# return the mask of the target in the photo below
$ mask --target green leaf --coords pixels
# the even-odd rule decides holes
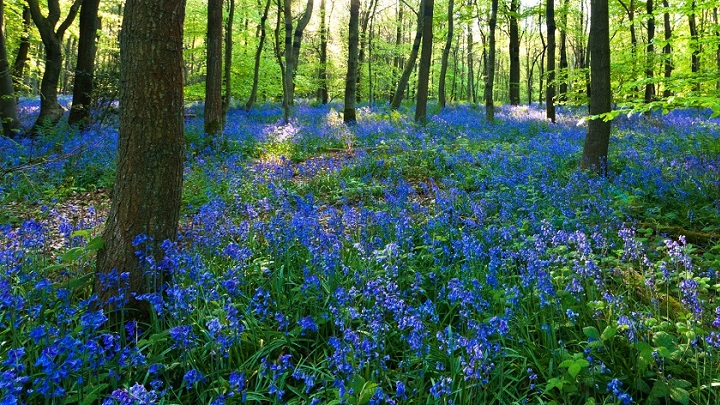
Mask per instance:
[[[71,290],[80,289],[90,285],[94,277],[94,273],[88,273],[77,278],[70,280],[63,285],[63,288],[69,289]]]
[[[560,379],[556,378],[552,378],[547,382],[544,393],[547,393],[554,388],[559,388],[557,389],[562,390],[563,386],[563,382]]]
[[[96,236],[96,237],[89,241],[85,247],[86,250],[91,251],[96,251],[102,249],[104,246],[104,241],[103,241],[101,236]]]
[[[582,365],[577,362],[575,362],[568,368],[568,372],[574,380],[575,379],[576,379],[578,374],[579,374],[582,369]]]
[[[601,338],[603,341],[608,340],[615,336],[617,333],[617,327],[608,325],[604,330],[602,333]]]
[[[597,328],[596,328],[592,326],[588,326],[583,328],[583,332],[586,337],[596,339],[600,339],[600,334]]]
[[[567,359],[560,363],[558,367],[565,368],[567,368],[574,364],[576,362],[572,359]]]
[[[361,391],[359,396],[358,405],[364,405],[368,403],[374,394],[378,384],[369,380],[363,387]]]
[[[84,253],[85,249],[82,247],[74,247],[65,252],[61,257],[60,260],[65,263],[72,262],[76,260]]]
[[[685,405],[689,403],[690,396],[688,392],[684,389],[679,387],[670,387],[670,397],[674,400]]]

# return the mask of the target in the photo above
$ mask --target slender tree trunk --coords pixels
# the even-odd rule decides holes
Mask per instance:
[[[222,109],[223,123],[227,122],[227,115],[230,107],[232,96],[232,81],[233,39],[233,27],[235,7],[235,0],[228,0],[228,18],[226,22],[224,64],[225,91],[222,103]],[[269,6],[269,0],[268,1],[268,8]]]
[[[653,0],[646,0],[646,9],[648,18],[647,23],[647,41],[646,52],[645,75],[647,82],[645,89],[644,102],[648,104],[655,100],[655,87],[652,81],[654,76],[654,66],[655,54],[654,47],[655,25]]]
[[[627,4],[623,1],[619,0],[619,2],[626,11],[629,23],[629,29],[631,37],[631,66],[632,80],[636,80],[638,76],[637,71],[637,66],[638,42],[634,18],[635,16],[635,6],[636,8],[635,0],[629,0],[629,4]],[[634,100],[638,91],[637,86],[633,86],[633,98]]]
[[[700,51],[699,34],[696,20],[697,4],[696,0],[692,0],[691,5],[691,10],[688,16],[691,39],[690,46],[692,50],[691,61],[691,71],[695,77],[693,79],[695,82],[694,90],[698,92],[700,91],[701,85],[700,80],[696,76],[700,71]]]
[[[293,103],[293,79],[294,65],[292,47],[292,25],[291,2],[290,0],[284,0],[283,12],[285,27],[285,46],[284,51],[285,65],[285,69],[283,77],[284,101],[283,99],[284,121],[287,125],[289,121],[290,113],[290,108]]]
[[[665,98],[671,97],[674,93],[670,90],[669,85],[672,75],[673,68],[672,57],[672,47],[671,43],[672,35],[672,29],[670,20],[669,5],[668,0],[663,0],[663,6],[665,10],[663,14],[665,44],[663,48],[664,64],[664,77],[665,81],[664,85],[663,96]]]
[[[716,86],[717,89],[720,90],[720,28],[718,28],[715,33],[717,43],[716,56],[717,75],[718,79]],[[717,6],[713,10],[713,16],[716,27],[720,27],[720,20],[719,15],[720,13]]]
[[[245,105],[245,110],[249,112],[256,100],[259,80],[259,74],[261,58],[263,48],[266,36],[266,23],[269,11],[271,0],[267,0],[261,19],[259,28],[260,30],[260,36],[258,46],[255,55],[253,82],[250,95]]]
[[[146,274],[147,269],[139,261],[135,251],[149,249],[158,264],[163,256],[162,244],[166,240],[174,240],[177,236],[182,190],[184,150],[183,87],[183,28],[185,0],[127,0],[122,25],[121,48],[121,73],[118,156],[116,178],[111,207],[102,235],[104,246],[98,253],[96,273],[95,294],[116,313],[123,306],[116,297],[126,301],[124,321],[134,319],[145,324],[151,320],[151,309],[147,300],[137,299],[144,294],[160,292],[170,274]],[[141,233],[151,239],[145,244],[138,246],[134,243]]]
[[[3,134],[7,137],[14,137],[20,132],[20,123],[18,119],[18,113],[17,102],[12,79],[10,72],[5,40],[6,36],[4,21],[4,1],[0,0],[0,120],[2,124]]]
[[[440,109],[446,107],[446,79],[449,56],[452,47],[453,31],[453,26],[454,0],[448,0],[448,27],[447,36],[444,49],[442,54],[440,75],[439,79],[438,94],[439,99],[438,100]]]
[[[433,23],[434,5],[434,0],[424,0],[424,5],[421,11],[423,14],[423,32],[421,56],[419,66],[418,82],[417,99],[415,115],[415,121],[422,123],[426,123],[427,111],[427,103],[430,74],[430,70],[432,58]]]
[[[608,0],[591,0],[591,22],[589,46],[591,55],[591,85],[592,91],[590,99],[589,112],[591,116],[607,113],[611,111],[610,53]],[[598,174],[607,175],[607,161],[611,122],[603,119],[591,119],[588,124],[588,128],[583,150],[581,165],[582,170],[590,170]]]
[[[207,43],[207,72],[205,84],[204,127],[204,133],[215,135],[222,132],[223,115],[222,100],[222,53],[223,39],[222,30],[223,22],[222,13],[223,9],[222,0],[208,0]]]
[[[32,22],[30,9],[26,4],[23,8],[23,33],[21,37],[21,41],[18,47],[15,60],[13,66],[12,74],[15,90],[18,91],[22,88],[22,81],[24,74],[24,69],[29,59],[30,41],[30,31]]]
[[[82,0],[74,1],[65,19],[59,26],[55,28],[60,19],[60,8],[58,0],[48,0],[48,17],[42,15],[38,0],[27,0],[33,20],[39,31],[45,50],[45,69],[40,86],[41,98],[40,113],[31,131],[31,135],[37,135],[42,127],[49,125],[53,126],[59,122],[65,110],[58,102],[58,87],[60,75],[63,67],[62,43],[64,35],[76,16]]]
[[[569,0],[564,0],[562,8],[561,22],[562,26],[560,32],[560,66],[559,101],[566,104],[568,97],[567,95],[568,91],[568,82],[569,74],[568,70],[567,47],[567,40],[569,4]]]
[[[320,14],[321,18],[320,25],[320,57],[319,80],[318,98],[324,105],[328,103],[328,89],[327,82],[328,78],[327,69],[327,48],[328,42],[327,38],[326,17],[326,0],[321,0],[320,7]]]
[[[520,42],[518,22],[518,16],[520,4],[520,0],[511,0],[510,4],[509,27],[509,51],[510,55],[509,90],[509,98],[511,106],[520,104]]]
[[[99,22],[98,15],[99,4],[100,0],[83,0],[83,4],[81,8],[79,18],[80,32],[78,48],[78,56],[76,65],[73,89],[73,99],[68,121],[70,125],[78,125],[83,127],[91,123],[91,108],[93,97],[94,77],[96,50],[96,41]]]
[[[306,4],[306,9],[298,21],[297,25],[294,32],[292,47],[292,71],[290,77],[290,91],[289,102],[293,106],[295,97],[294,92],[295,88],[294,81],[299,63],[299,58],[302,40],[304,31],[311,17],[314,4],[312,0],[308,0]]]
[[[421,6],[418,14],[417,31],[413,43],[411,52],[405,64],[403,72],[400,78],[390,106],[392,110],[397,110],[400,106],[411,75],[414,69],[420,47],[423,29],[422,9],[423,9],[425,0],[421,0]]]
[[[487,59],[487,70],[485,87],[484,92],[485,109],[486,107],[485,116],[486,122],[493,123],[494,121],[494,109],[493,90],[495,69],[496,43],[495,35],[497,16],[498,0],[492,0],[491,5],[491,11],[489,23],[489,47]]]
[[[545,58],[547,50],[547,46],[546,42],[545,37],[542,32],[542,13],[538,13],[538,30],[540,35],[542,50],[540,58],[539,71],[539,85],[538,89],[539,91],[538,102],[541,107],[544,100],[544,92],[545,62]]]
[[[474,89],[474,57],[473,46],[474,42],[472,32],[472,25],[471,23],[468,24],[467,39],[467,80],[466,97],[469,102],[474,103],[477,101],[475,96]]]
[[[555,94],[555,60],[556,52],[555,29],[556,31],[555,17],[554,0],[547,0],[546,7],[546,16],[547,38],[548,49],[547,62],[547,77],[546,100],[546,115],[547,119],[554,123],[556,119],[554,102]]]
[[[65,42],[64,61],[64,67],[61,73],[62,79],[61,94],[67,94],[69,89],[70,78],[70,74],[73,69],[72,63],[75,47],[75,41],[73,37],[69,37]]]
[[[356,121],[356,114],[355,107],[356,97],[355,93],[356,89],[356,78],[358,66],[359,18],[360,0],[351,0],[350,7],[349,34],[348,42],[349,46],[346,80],[345,83],[344,109],[343,117],[344,123],[352,123]]]

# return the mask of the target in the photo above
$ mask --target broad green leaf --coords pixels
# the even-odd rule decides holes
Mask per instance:
[[[674,400],[685,405],[689,403],[690,396],[688,392],[684,389],[679,387],[670,387],[669,392],[670,390],[670,397]]]
[[[583,328],[583,332],[586,337],[596,339],[600,339],[600,334],[597,328],[596,328],[592,326],[588,326]]]
[[[84,253],[85,249],[81,247],[74,247],[65,252],[61,257],[61,261],[65,263],[72,262],[79,258],[83,253]]]
[[[96,236],[96,237],[89,241],[84,249],[89,250],[98,250],[102,249],[104,245],[104,241],[103,241],[101,236]]]
[[[602,333],[601,338],[604,341],[610,339],[616,335],[617,333],[617,327],[608,325],[604,330]]]

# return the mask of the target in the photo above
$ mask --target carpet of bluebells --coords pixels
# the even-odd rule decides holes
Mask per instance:
[[[180,234],[177,241],[162,243],[163,252],[149,252],[147,238],[139,234],[136,243],[140,269],[173,275],[160,293],[140,296],[154,307],[154,322],[148,326],[129,322],[114,328],[92,294],[94,256],[103,219],[91,206],[67,206],[66,197],[112,186],[117,132],[110,120],[81,134],[65,127],[49,131],[35,141],[0,139],[0,203],[13,209],[0,214],[6,225],[0,227],[0,403],[193,404],[197,403],[406,404],[556,403],[561,404],[720,403],[720,212],[717,204],[720,169],[720,121],[701,111],[675,111],[665,115],[619,117],[614,123],[608,179],[577,170],[586,128],[580,123],[582,112],[560,109],[558,124],[548,124],[537,107],[500,107],[497,124],[485,124],[482,108],[459,105],[431,115],[425,128],[413,124],[410,113],[364,107],[355,126],[343,126],[338,106],[296,105],[292,122],[283,126],[279,107],[268,104],[248,113],[231,109],[223,135],[212,140],[202,134],[201,106],[190,106],[187,122],[187,158]],[[28,126],[37,110],[37,101],[23,100],[21,107]],[[102,281],[122,292],[125,272]]]

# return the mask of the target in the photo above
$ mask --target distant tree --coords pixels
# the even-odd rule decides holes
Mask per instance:
[[[326,18],[326,0],[321,0],[320,5],[320,62],[318,78],[319,79],[318,94],[318,99],[324,104],[328,103],[328,88],[327,79],[328,81],[327,68],[328,54],[327,52],[328,44]]]
[[[225,83],[224,94],[222,104],[222,109],[223,123],[227,121],[227,116],[230,106],[232,94],[232,71],[233,49],[233,26],[235,7],[235,0],[228,0],[228,18],[226,22],[225,38],[224,69],[224,79]]]
[[[520,42],[518,22],[518,16],[520,4],[520,0],[510,0],[509,21],[509,54],[510,58],[509,87],[509,97],[511,106],[520,104]]]
[[[440,108],[444,108],[446,105],[446,89],[445,91],[446,81],[447,67],[450,53],[452,46],[454,22],[453,14],[454,12],[454,0],[448,0],[448,7],[447,34],[442,54],[438,90],[438,101]]]
[[[141,233],[153,239],[148,247],[160,259],[162,241],[176,239],[179,221],[183,173],[184,147],[183,88],[183,28],[185,0],[127,0],[123,20],[120,46],[121,70],[121,86],[119,96],[119,136],[117,170],[111,207],[102,236],[104,247],[98,252],[96,273],[95,292],[100,299],[111,304],[120,291],[128,301],[126,308],[132,310],[124,317],[146,322],[150,319],[150,307],[147,302],[135,299],[137,295],[159,291],[165,275],[146,275],[135,252],[141,247],[134,246],[133,241]],[[127,280],[120,280],[121,285],[108,287],[103,284],[115,273],[128,272]]]
[[[546,115],[547,119],[554,123],[556,119],[554,100],[556,91],[555,74],[556,41],[555,30],[556,30],[555,15],[554,0],[547,0],[546,5],[546,17],[547,39],[547,76],[546,99]]]
[[[670,10],[668,0],[662,0],[664,9],[663,13],[664,33],[665,44],[663,47],[664,69],[664,76],[665,82],[663,92],[663,97],[667,98],[673,95],[673,93],[669,87],[669,82],[672,76],[673,67],[672,54],[673,53],[671,41],[672,37],[672,29],[670,17]]]
[[[558,89],[559,89],[558,100],[563,103],[567,102],[568,84],[568,67],[567,44],[568,22],[569,4],[569,0],[564,0],[561,12],[560,42],[559,49],[559,63],[560,79]]]
[[[687,15],[689,24],[690,35],[691,35],[690,47],[692,51],[691,56],[691,71],[694,75],[700,72],[700,49],[699,34],[696,15],[697,11],[697,0],[692,0],[689,14]],[[702,84],[698,78],[694,78],[695,84],[694,89],[699,92]]]
[[[610,49],[608,0],[591,0],[591,18],[589,39],[591,86],[591,92],[589,108],[589,114],[594,117],[611,111]],[[588,128],[584,144],[581,164],[581,168],[603,175],[607,175],[607,160],[611,125],[610,121],[603,118],[591,118],[588,124]]]
[[[30,133],[34,135],[39,134],[39,129],[44,125],[54,125],[61,120],[64,111],[58,100],[58,87],[60,75],[63,65],[62,43],[65,33],[75,19],[82,0],[74,0],[66,17],[59,26],[57,25],[60,20],[61,12],[59,0],[47,0],[48,14],[44,16],[39,4],[39,0],[27,0],[32,19],[39,31],[45,51],[45,68],[40,86],[41,98],[40,113]]]
[[[204,132],[208,134],[219,134],[222,130],[223,117],[222,98],[222,51],[223,37],[222,33],[223,27],[223,0],[208,0],[207,37],[207,71],[205,83],[204,128]]]
[[[495,72],[496,42],[495,35],[497,18],[498,0],[492,0],[491,5],[491,12],[489,22],[488,46],[486,79],[484,92],[485,110],[485,117],[486,121],[491,123],[494,122],[494,107],[493,92]]]
[[[20,90],[24,73],[25,67],[29,58],[30,40],[30,31],[32,22],[30,10],[28,6],[24,4],[23,9],[23,32],[21,37],[21,41],[17,49],[15,60],[13,64],[12,75],[16,92]]]
[[[434,0],[424,0],[424,5],[421,10],[423,14],[423,32],[421,56],[419,66],[417,98],[415,116],[415,121],[423,123],[426,123],[428,91],[429,86],[430,70],[432,59]]]
[[[396,110],[399,108],[402,101],[409,82],[410,76],[414,70],[420,48],[423,29],[422,9],[423,9],[425,0],[421,0],[420,10],[417,14],[417,24],[416,33],[414,38],[410,55],[405,63],[404,68],[391,101],[390,108]]]
[[[269,11],[271,0],[267,0],[260,22],[259,28],[260,32],[260,36],[257,48],[255,53],[254,66],[253,81],[250,95],[245,105],[245,110],[249,112],[256,100],[259,81],[259,74],[262,51],[266,37],[266,23]]]
[[[344,123],[351,123],[356,121],[356,114],[355,107],[356,97],[355,93],[357,84],[356,79],[358,66],[359,30],[359,18],[360,0],[351,0],[350,5],[349,36],[348,42],[349,46],[346,78],[345,85],[344,110],[343,117]]]
[[[18,120],[18,114],[16,97],[14,91],[13,81],[10,72],[6,49],[5,29],[4,18],[4,1],[0,0],[0,121],[2,122],[3,134],[8,137],[14,137],[20,131],[20,124]]]
[[[653,0],[646,0],[647,22],[647,39],[646,52],[645,73],[646,81],[644,99],[645,103],[651,103],[655,97],[655,88],[652,80],[654,76],[654,57],[655,59],[654,51],[655,22],[654,13]]]
[[[70,125],[79,124],[82,126],[88,124],[91,119],[91,107],[93,95],[93,89],[96,49],[96,41],[99,22],[98,17],[98,12],[100,0],[83,0],[79,18],[80,31],[79,36],[78,53],[73,86],[73,99],[68,121]]]

